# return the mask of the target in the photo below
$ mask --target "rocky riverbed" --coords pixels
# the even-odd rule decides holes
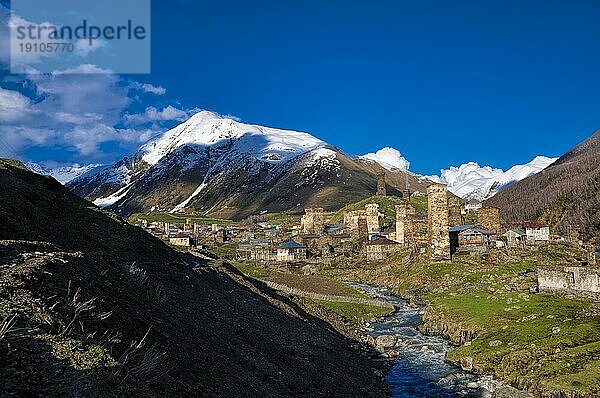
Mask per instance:
[[[475,375],[445,362],[446,353],[453,348],[452,344],[441,337],[425,335],[418,331],[418,327],[422,322],[423,308],[411,306],[404,300],[388,293],[380,288],[360,283],[348,283],[352,286],[371,296],[392,304],[397,309],[393,314],[370,324],[365,325],[363,331],[365,335],[364,340],[375,348],[383,358],[388,358],[393,361],[386,377],[393,398],[421,397],[529,397],[529,394],[520,392],[504,385],[490,376]]]

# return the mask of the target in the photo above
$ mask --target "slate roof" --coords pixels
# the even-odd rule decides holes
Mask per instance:
[[[519,228],[514,228],[510,230],[522,236],[525,236],[526,234],[526,233],[523,229]]]
[[[306,248],[306,246],[304,246],[292,240],[289,241],[279,246],[278,249],[299,249]]]
[[[453,226],[449,228],[449,232],[461,232],[465,230],[470,229],[476,227],[473,225],[456,225],[458,226]]]
[[[395,245],[400,244],[400,243],[393,241],[387,238],[379,236],[378,238],[371,241],[367,242],[367,245]]]

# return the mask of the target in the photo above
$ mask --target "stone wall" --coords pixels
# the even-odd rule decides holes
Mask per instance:
[[[500,209],[493,207],[482,207],[476,211],[477,223],[484,227],[486,229],[492,231],[499,234],[502,230],[501,222]]]
[[[429,256],[432,261],[450,260],[449,222],[449,214],[448,203],[447,186],[442,184],[432,184],[427,188],[428,200],[428,220],[429,242]]]
[[[593,267],[573,266],[542,266],[537,268],[538,284],[540,291],[556,291],[577,294],[582,294],[587,295],[592,294],[600,297],[600,268]]]
[[[380,232],[379,208],[379,204],[368,204],[365,206],[365,210],[360,210],[344,211],[344,225],[352,231],[359,229],[359,220],[365,220],[367,225],[367,232],[369,233]]]

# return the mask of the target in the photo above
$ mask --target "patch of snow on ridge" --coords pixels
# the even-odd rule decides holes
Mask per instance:
[[[138,156],[151,165],[157,164],[162,158],[179,147],[186,145],[207,147],[215,145],[235,144],[235,149],[240,152],[249,153],[256,158],[268,162],[282,162],[319,147],[325,146],[327,144],[307,133],[246,124],[220,116],[215,113],[207,111],[200,111],[185,122],[143,145],[138,152]]]
[[[207,184],[203,182],[203,183],[199,185],[195,191],[185,200],[173,208],[169,213],[175,213],[180,211],[184,209],[194,197],[195,197],[205,188]]]
[[[402,156],[400,152],[396,149],[390,147],[386,147],[381,149],[374,153],[368,153],[359,157],[359,158],[371,160],[376,162],[386,169],[391,171],[395,170],[408,171],[410,166],[410,162]]]
[[[103,208],[108,207],[112,205],[122,198],[127,194],[129,190],[129,186],[125,186],[113,194],[106,197],[100,198],[98,198],[92,202],[99,207]]]
[[[452,166],[448,169],[441,170],[441,176],[428,176],[429,179],[435,182],[447,184],[450,191],[456,195],[465,199],[476,199],[481,201],[488,199],[507,186],[539,172],[555,162],[559,158],[551,158],[543,156],[538,156],[527,164],[514,166],[505,172],[501,169],[488,166],[481,167],[478,163],[472,162],[465,163],[458,167]]]

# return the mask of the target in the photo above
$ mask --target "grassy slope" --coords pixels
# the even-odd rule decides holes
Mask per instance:
[[[384,316],[390,313],[391,309],[362,304],[342,302],[318,301],[320,305],[337,313],[352,323],[356,325],[369,321],[375,318]]]
[[[268,270],[258,264],[247,262],[240,263],[234,262],[234,266],[243,273],[251,277],[258,279],[277,283],[308,292],[340,296],[363,298],[370,298],[358,290],[351,287],[337,280],[323,276],[292,274]],[[315,300],[314,302],[340,315],[350,322],[356,324],[389,314],[391,309],[356,303],[338,302]]]
[[[534,253],[508,258],[500,254],[464,258],[455,262],[431,264],[422,262],[412,267],[393,266],[386,270],[385,264],[367,264],[358,269],[342,265],[323,271],[338,278],[345,278],[391,286],[398,294],[408,297],[416,294],[428,304],[424,331],[443,334],[457,342],[461,340],[461,331],[476,334],[477,338],[470,344],[463,345],[448,354],[448,360],[456,362],[465,357],[473,357],[476,370],[493,374],[548,397],[554,391],[566,391],[594,396],[600,393],[600,330],[600,310],[598,304],[551,294],[530,294],[529,288],[535,286],[535,269],[538,264],[557,264],[569,262],[583,254],[577,249],[562,245],[543,246]]]

